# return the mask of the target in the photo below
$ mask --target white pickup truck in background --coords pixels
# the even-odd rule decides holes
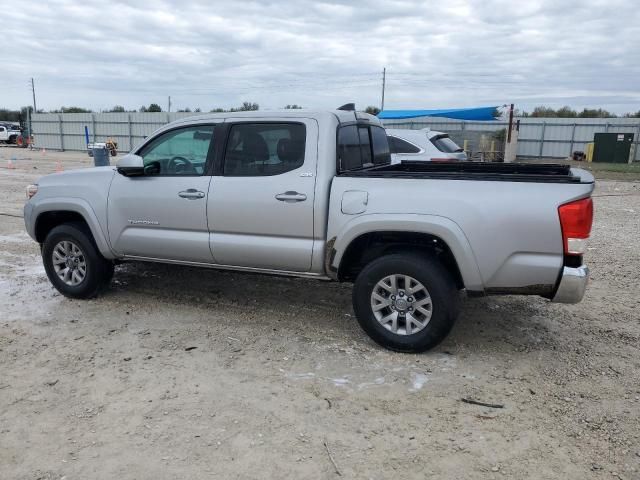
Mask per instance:
[[[15,144],[18,138],[22,134],[19,126],[8,124],[0,124],[0,143]]]

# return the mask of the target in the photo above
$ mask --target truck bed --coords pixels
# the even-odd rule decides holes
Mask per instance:
[[[498,163],[472,162],[450,162],[442,163],[415,161],[404,161],[399,164],[391,165],[377,166],[360,170],[342,173],[338,176],[355,177],[426,179],[473,180],[546,183],[593,183],[593,177],[582,170],[572,169],[569,165],[555,164]]]

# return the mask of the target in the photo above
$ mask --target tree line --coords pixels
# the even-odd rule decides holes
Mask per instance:
[[[537,106],[530,112],[516,110],[516,116],[525,117],[554,118],[616,118],[617,115],[602,108],[594,109],[585,108],[581,111],[577,111],[567,106],[556,109],[546,106]],[[21,122],[26,121],[27,111],[33,113],[32,107],[22,107],[19,111],[0,107],[0,121]],[[101,112],[163,112],[162,107],[155,102],[147,106],[142,106],[138,109],[128,110],[119,104]],[[209,111],[213,113],[231,112],[254,111],[259,110],[259,104],[254,102],[244,102],[239,106],[228,109],[220,108],[214,108]],[[91,109],[74,106],[63,107],[50,111],[50,113],[93,113]],[[374,115],[379,113],[380,109],[374,106],[367,106],[365,112]],[[640,118],[640,110],[633,113],[626,113],[621,117],[628,118]],[[203,111],[199,108],[184,108],[176,111],[199,113]],[[304,107],[296,104],[287,104],[284,109],[300,109]],[[36,113],[46,113],[41,108]]]
[[[594,109],[585,108],[581,111],[577,111],[567,106],[556,109],[545,106],[538,106],[531,112],[516,112],[517,116],[526,117],[553,118],[617,118],[617,115],[602,108]],[[640,109],[636,112],[632,113],[626,113],[621,117],[626,118],[640,118]]]
[[[33,114],[33,107],[23,107],[19,110],[15,110],[4,108],[0,108],[0,121],[19,122],[26,121],[27,110]],[[103,113],[120,112],[120,113],[147,112],[162,112],[164,111],[160,105],[156,103],[152,103],[147,106],[144,105],[137,109],[127,110],[124,106],[116,105],[108,109],[100,111]],[[214,108],[209,111],[214,113],[221,112],[231,112],[256,111],[260,108],[258,103],[252,102],[244,102],[239,106],[228,109],[220,108]],[[76,106],[63,106],[58,109],[50,110],[48,113],[93,113],[93,110]],[[194,108],[192,111],[189,107],[177,110],[179,112],[190,112],[199,113],[203,111],[199,108]],[[302,106],[295,104],[288,104],[283,108],[288,109],[302,109]],[[38,109],[36,113],[47,113],[44,109]]]

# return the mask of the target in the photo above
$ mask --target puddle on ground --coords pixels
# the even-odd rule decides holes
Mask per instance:
[[[412,387],[408,390],[411,392],[416,392],[420,390],[421,390],[424,385],[429,379],[427,374],[421,373],[414,373],[413,376]]]
[[[15,233],[17,234],[4,235],[0,235],[0,243],[29,243],[33,242],[30,236],[25,232]]]
[[[391,369],[384,369],[390,375],[383,375],[372,378],[363,378],[353,379],[354,375],[349,374],[335,377],[333,376],[323,376],[319,373],[307,372],[287,372],[283,369],[279,369],[286,379],[296,382],[304,381],[325,382],[332,384],[335,387],[352,391],[359,391],[391,385],[408,385],[408,391],[413,393],[418,392],[429,382],[432,374],[430,369],[427,371],[417,371],[411,368],[396,367]],[[445,372],[451,370],[456,362],[452,360],[450,355],[444,355],[436,360],[438,364],[444,362],[446,366],[440,367],[440,371]]]

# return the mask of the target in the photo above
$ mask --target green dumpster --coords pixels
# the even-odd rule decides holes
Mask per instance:
[[[622,163],[628,163],[631,147],[634,137],[634,133],[596,133],[594,136],[594,141],[593,162]]]

